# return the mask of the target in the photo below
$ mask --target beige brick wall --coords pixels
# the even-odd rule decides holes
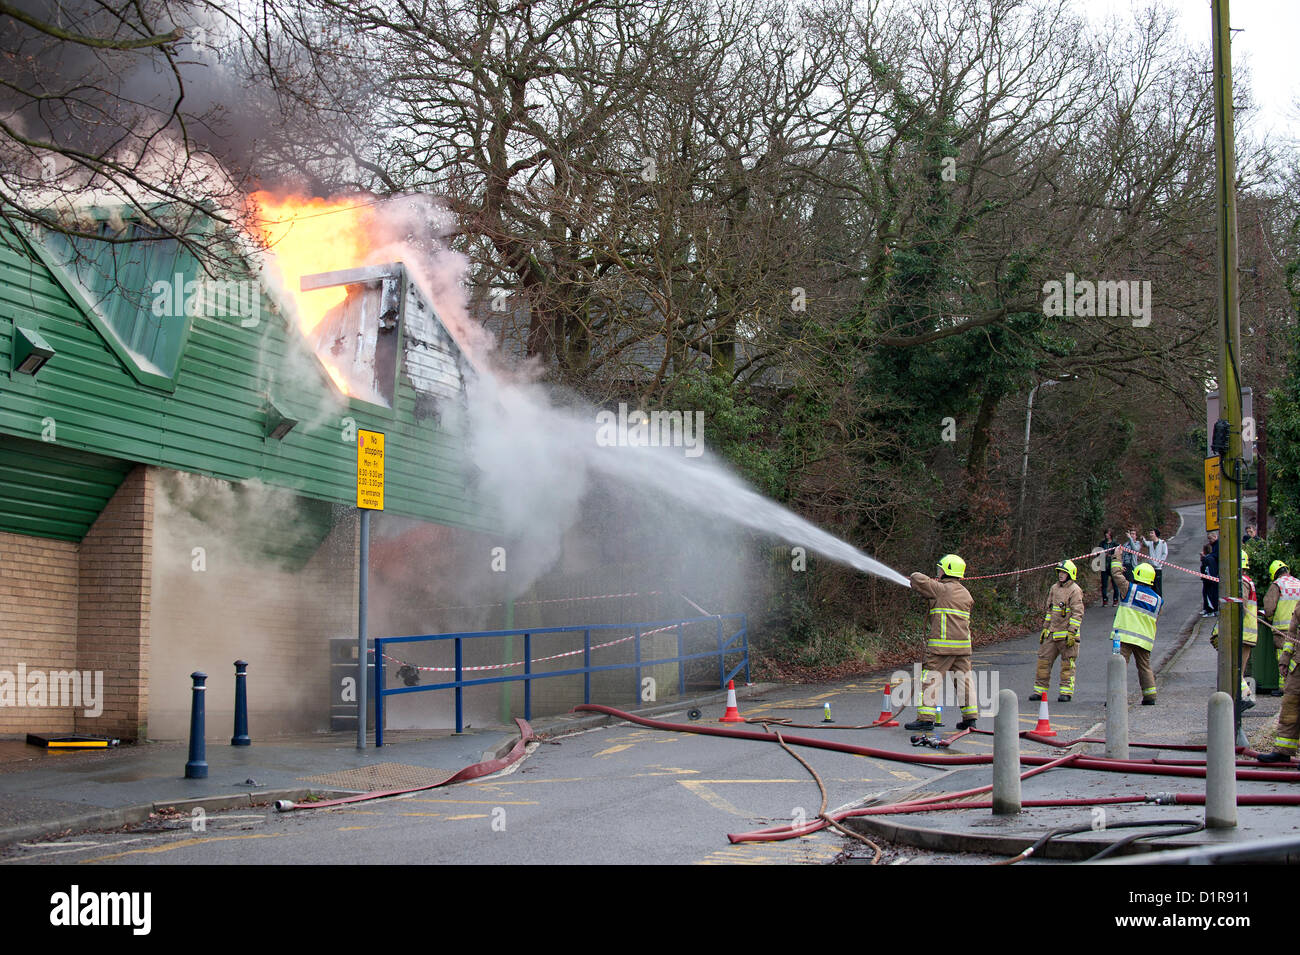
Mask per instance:
[[[330,697],[328,638],[356,632],[356,520],[340,508],[335,526],[302,568],[287,568],[248,548],[221,502],[231,489],[225,482],[189,476],[186,493],[204,502],[202,522],[185,508],[160,505],[155,534],[153,623],[154,645],[148,735],[156,741],[187,738],[191,703],[191,673],[198,670],[208,673],[206,709],[207,735],[210,740],[228,741],[233,730],[234,660],[248,661],[249,732],[253,740],[292,733],[322,731],[328,728]],[[295,501],[289,493],[266,489],[255,507],[291,514]],[[193,550],[203,547],[203,569],[196,569]]]
[[[79,575],[76,667],[83,671],[104,671],[104,712],[95,719],[79,713],[75,722],[77,732],[131,739],[144,737],[149,703],[148,676],[150,661],[150,617],[154,506],[154,470],[141,464],[130,473],[81,542],[78,555]]]
[[[17,680],[20,665],[39,671],[71,670],[77,667],[78,563],[77,544],[7,533],[0,533],[0,669]],[[24,735],[29,732],[69,733],[74,730],[73,710],[69,707],[35,707],[0,705],[0,735]],[[25,687],[14,687],[14,703],[26,702]]]

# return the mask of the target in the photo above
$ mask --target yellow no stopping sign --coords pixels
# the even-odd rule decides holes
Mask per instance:
[[[357,434],[357,507],[363,509],[384,510],[384,476],[385,434],[380,432],[359,430]]]

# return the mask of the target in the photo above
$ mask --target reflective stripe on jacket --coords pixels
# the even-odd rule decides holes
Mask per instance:
[[[910,578],[913,588],[930,601],[928,646],[942,655],[967,654],[971,652],[970,621],[973,599],[968,591],[957,578],[934,579],[919,573],[913,573]]]
[[[1053,584],[1049,592],[1043,626],[1048,630],[1048,636],[1053,639],[1065,639],[1072,635],[1077,636],[1080,628],[1084,612],[1084,600],[1082,590],[1074,580],[1067,580],[1065,584],[1057,583]]]

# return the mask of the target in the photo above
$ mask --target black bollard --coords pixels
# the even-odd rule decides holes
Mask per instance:
[[[239,660],[234,663],[236,670],[234,723],[234,735],[231,740],[231,746],[247,746],[252,743],[248,734],[246,672],[249,663]]]
[[[208,778],[208,768],[205,753],[205,701],[204,701],[206,674],[199,670],[191,674],[193,682],[191,720],[189,748],[189,758],[185,768],[185,778],[196,779]]]

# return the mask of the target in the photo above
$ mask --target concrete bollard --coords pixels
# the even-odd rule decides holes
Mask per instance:
[[[251,740],[248,734],[246,678],[248,663],[239,659],[234,664],[236,671],[235,686],[234,734],[231,740],[231,746],[247,746],[251,744]]]
[[[1126,661],[1122,655],[1113,652],[1108,660],[1107,671],[1107,702],[1105,754],[1107,758],[1122,759],[1129,759],[1127,680]]]
[[[190,675],[193,681],[191,719],[188,759],[185,768],[185,778],[196,779],[208,778],[208,770],[205,751],[205,695],[207,675],[199,670]]]
[[[1219,690],[1210,696],[1207,711],[1207,738],[1205,790],[1205,823],[1208,828],[1233,828],[1237,826],[1236,759],[1234,738],[1233,699],[1226,693]]]
[[[1003,688],[998,695],[998,709],[995,719],[994,737],[993,814],[1015,814],[1021,811],[1020,747],[1018,698],[1014,691]]]

